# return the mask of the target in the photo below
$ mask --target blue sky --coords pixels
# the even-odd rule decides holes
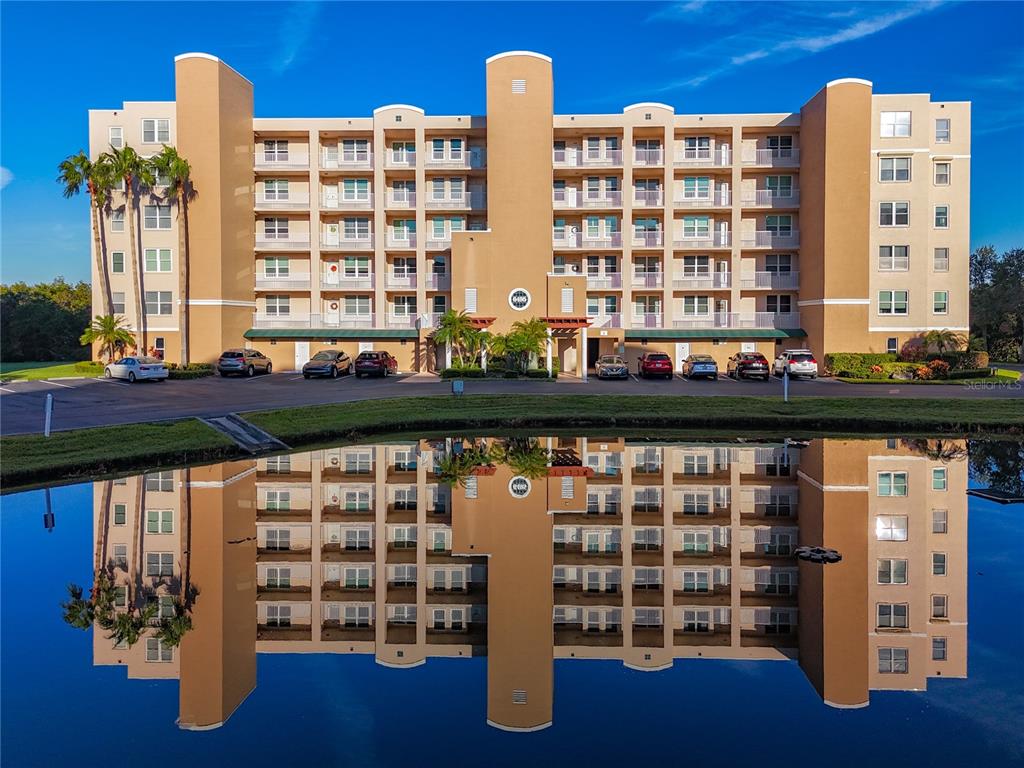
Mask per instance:
[[[118,107],[123,100],[172,100],[174,54],[199,50],[220,56],[254,82],[257,116],[368,116],[374,107],[393,102],[411,103],[437,114],[484,112],[484,59],[496,51],[534,49],[554,57],[557,112],[619,112],[624,105],[649,99],[673,104],[679,113],[795,111],[831,78],[854,76],[873,80],[877,92],[929,92],[937,99],[973,101],[972,247],[991,242],[1000,248],[1024,246],[1024,4],[1013,2],[724,3],[695,0],[673,3],[222,3],[152,3],[3,3],[0,36],[0,226],[2,282],[47,280],[60,273],[72,279],[88,279],[88,209],[84,200],[65,201],[54,181],[58,161],[86,146],[87,109]],[[122,29],[138,33],[120,41]]]

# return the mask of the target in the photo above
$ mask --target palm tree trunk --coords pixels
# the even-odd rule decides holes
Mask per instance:
[[[190,262],[188,220],[188,205],[185,198],[186,190],[182,189],[179,196],[180,215],[179,220],[179,293],[180,302],[179,319],[181,347],[181,356],[180,363],[183,367],[189,364],[189,333],[190,321],[189,298],[189,276]]]
[[[97,275],[100,282],[101,297],[104,315],[112,315],[112,297],[105,250],[105,242],[102,236],[102,224],[96,202],[92,182],[89,183],[90,207]]]
[[[96,547],[94,558],[94,585],[98,582],[99,574],[106,569],[106,554],[110,520],[110,512],[112,489],[112,481],[108,480],[103,482],[103,486],[100,509],[97,518]]]
[[[141,475],[136,478],[135,510],[131,543],[133,549],[130,560],[129,585],[129,593],[128,608],[132,607],[134,603],[133,596],[138,597],[137,583],[140,583],[144,565],[141,561],[143,556],[142,535],[143,528],[142,519],[144,512],[144,499],[145,475]]]
[[[140,354],[147,354],[148,348],[148,338],[144,306],[144,287],[143,272],[136,235],[135,219],[136,215],[136,207],[134,203],[134,195],[130,179],[126,179],[126,212],[129,223],[130,247],[131,260],[133,267],[132,281],[134,286],[135,300],[137,341]]]

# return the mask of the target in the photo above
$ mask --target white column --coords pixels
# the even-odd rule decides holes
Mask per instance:
[[[549,377],[551,376],[553,368],[552,359],[552,332],[549,326],[547,330],[546,349],[546,364]]]
[[[452,368],[452,345],[450,341],[446,343],[445,350],[445,368]]]
[[[582,358],[580,365],[581,377],[583,381],[587,381],[588,377],[588,328],[584,326],[581,330],[582,336]]]
[[[481,366],[484,373],[486,373],[487,369],[487,350],[486,346],[481,346]]]

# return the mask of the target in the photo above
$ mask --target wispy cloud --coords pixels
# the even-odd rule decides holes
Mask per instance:
[[[14,180],[14,174],[7,168],[0,165],[0,190],[4,189],[7,186]]]
[[[709,20],[716,19],[723,8],[727,9],[731,23],[742,31],[713,39],[698,47],[688,46],[677,51],[677,59],[695,64],[696,74],[664,84],[654,90],[661,92],[697,87],[711,80],[730,73],[753,62],[769,58],[774,62],[790,62],[825,51],[833,47],[871,36],[943,5],[945,0],[859,5],[838,10],[830,3],[780,3],[773,5],[773,13],[765,13],[764,6],[756,3],[705,4],[696,1],[662,9],[660,21],[707,26]]]
[[[316,22],[320,12],[320,5],[311,1],[287,5],[280,31],[277,56],[271,63],[272,70],[277,74],[285,73],[296,62],[306,48],[316,28]]]

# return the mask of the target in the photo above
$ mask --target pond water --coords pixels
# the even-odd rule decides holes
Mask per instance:
[[[348,446],[12,494],[2,498],[2,753],[5,766],[108,765],[129,755],[202,764],[412,766],[705,764],[862,765],[872,761],[927,765],[1001,765],[1024,761],[1022,636],[1024,509],[967,495],[972,486],[1021,485],[1020,444],[898,439],[730,440],[541,436],[434,438]],[[799,559],[794,550],[804,545],[834,548],[843,559],[827,566]],[[81,600],[71,602],[67,585],[81,585]]]

